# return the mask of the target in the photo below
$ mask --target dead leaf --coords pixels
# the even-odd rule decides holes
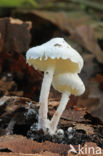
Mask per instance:
[[[4,94],[9,95],[16,95],[16,94],[20,95],[21,92],[17,92],[18,87],[20,91],[24,91],[24,96],[32,98],[33,96],[36,100],[37,99],[40,93],[39,94],[40,90],[40,86],[42,78],[42,76],[41,72],[38,71],[27,65],[26,62],[25,58],[20,54],[14,53],[8,54],[10,53],[4,52],[2,53],[0,53],[0,62],[1,70],[5,71],[5,61],[6,63],[6,68],[7,66],[6,72],[10,73],[12,75],[12,79],[15,79],[16,82],[15,82],[12,80],[11,82],[7,80],[7,82],[3,79],[2,83],[3,81],[4,86],[10,87],[11,83],[13,85],[11,86],[15,85],[15,87],[13,87],[15,92],[12,92],[12,90],[8,89],[11,91],[11,94],[7,92]],[[7,78],[7,74],[5,74],[6,79]],[[3,85],[0,87],[2,88]]]
[[[35,102],[34,102],[29,99],[24,97],[10,96],[5,96],[1,98],[0,101],[1,105],[0,106],[1,113],[0,111],[0,124],[1,128],[0,131],[0,135],[9,134],[13,133],[14,128],[16,124],[23,125],[29,125],[30,123],[30,121],[27,122],[25,118],[25,115],[23,114],[27,113],[29,108],[34,109],[34,111],[36,106]],[[36,120],[34,117],[33,122]],[[5,129],[4,127],[5,124]]]
[[[11,153],[7,152],[8,153],[4,152],[0,152],[0,156],[44,156],[41,154],[30,154],[18,153],[13,153],[9,152]]]
[[[57,156],[60,156],[60,154],[55,153],[55,154],[51,152],[49,152],[45,151],[47,152],[43,152],[39,153],[42,155],[40,156],[55,156],[53,155]],[[39,156],[39,155],[38,154],[38,156]]]
[[[73,121],[77,122],[75,121],[80,122],[84,120],[85,120],[84,117],[86,115],[86,111],[85,110],[81,110],[77,111],[73,109],[67,109],[69,110],[66,109],[63,113],[62,118],[69,121]]]
[[[20,20],[12,18],[1,18],[0,21],[0,41],[2,44],[0,46],[1,51],[0,52],[6,51],[11,52],[23,53],[25,51],[29,48],[30,40],[30,32],[29,34],[31,27],[31,22],[24,22]]]
[[[84,47],[92,53],[94,54],[94,55],[100,63],[103,63],[103,53],[98,44],[97,43],[97,42],[93,28],[89,26],[85,25],[81,25],[81,26],[75,28],[73,33],[71,34],[71,38],[78,42],[80,45]]]
[[[91,18],[84,13],[82,12],[72,12],[68,13],[67,11],[67,13],[62,11],[63,12],[58,12],[46,11],[42,11],[34,10],[36,11],[31,11],[32,13],[37,15],[47,20],[48,20],[57,26],[62,30],[66,32],[71,33],[76,26],[79,26],[86,22],[86,21],[90,19]],[[81,15],[82,13],[82,17]]]
[[[54,153],[50,152],[42,152],[39,154],[32,154],[26,153],[28,154],[20,153],[13,153],[9,152],[11,153],[7,152],[8,153],[4,152],[0,152],[0,156],[54,156]],[[60,156],[60,155],[55,153],[55,156]]]
[[[35,141],[30,140],[25,137],[17,135],[7,135],[9,136],[4,136],[0,137],[0,149],[8,149],[13,153],[21,153],[28,154],[26,153],[30,154],[35,153],[33,154],[38,153],[42,154],[41,155],[43,154],[44,156],[44,153],[41,152],[45,151],[46,156],[48,154],[52,156],[52,153],[54,153],[58,156],[60,154],[62,154],[68,151],[69,147],[69,145],[58,144],[49,142],[47,141],[43,143],[39,143]]]
[[[96,79],[97,78],[92,78],[88,85],[89,85],[89,91],[90,89],[89,98],[95,98],[93,99],[98,98],[99,99],[99,103],[97,103],[97,104],[94,109],[95,110],[92,110],[91,114],[96,117],[97,117],[101,120],[103,121],[103,93],[99,88],[99,84]]]
[[[10,115],[11,112],[15,112],[17,108],[18,109],[24,107],[26,109],[30,108],[29,107],[29,103],[31,103],[31,107],[33,107],[37,104],[38,106],[38,103],[32,101],[28,98],[15,96],[3,96],[0,100],[1,103],[0,108],[3,109],[1,108],[5,106],[4,110],[5,108],[4,112],[6,112],[6,114],[9,113]]]
[[[94,111],[99,103],[99,98],[94,98],[90,97],[92,98],[85,97],[87,98],[82,97],[78,97],[77,104],[76,103],[77,107],[84,109],[82,108],[86,108],[87,111],[90,112]]]
[[[14,95],[18,95],[23,96],[23,91],[17,91],[17,88],[16,83],[12,80],[8,81],[6,76],[5,76],[1,78],[0,83],[0,88],[1,96],[2,96],[6,95],[4,96]],[[1,100],[2,100],[2,99],[1,98]]]
[[[99,74],[97,74],[96,77],[96,79],[99,84],[100,89],[103,91],[103,75]]]
[[[50,100],[49,98],[49,104],[48,105],[52,107],[57,107],[59,105],[59,101],[57,101],[54,99]]]
[[[4,105],[6,101],[10,99],[12,97],[6,96],[2,96],[4,97],[0,98],[0,106]]]
[[[80,76],[83,80],[83,81],[85,84],[87,86],[89,79],[94,75],[100,72],[101,72],[101,70],[96,61],[94,61],[95,57],[93,54],[85,54],[87,55],[83,55],[84,62],[84,66],[82,72],[81,71]]]
[[[94,134],[94,130],[92,126],[88,124],[84,124],[80,123],[82,124],[77,123],[75,126],[76,129],[80,130],[84,130],[85,131],[87,135],[93,135]]]

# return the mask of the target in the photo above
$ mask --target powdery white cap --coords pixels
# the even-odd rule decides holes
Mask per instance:
[[[64,133],[63,129],[58,129],[57,132],[57,134],[64,134]]]
[[[58,129],[56,133],[58,136],[64,136],[64,132],[63,129]]]
[[[30,65],[35,66],[33,67],[42,71],[44,71],[46,70],[48,66],[55,66],[55,71],[56,73],[65,72],[79,73],[81,70],[83,66],[83,60],[79,53],[74,49],[62,38],[54,38],[49,41],[39,46],[34,47],[29,49],[26,54],[26,58],[27,62]]]
[[[84,93],[85,89],[85,87],[82,81],[78,75],[79,74],[64,73],[63,74],[59,74],[54,76],[52,84],[55,89],[62,93],[64,92],[68,92],[74,95],[80,95]]]

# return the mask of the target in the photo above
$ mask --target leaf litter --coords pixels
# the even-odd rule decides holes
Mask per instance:
[[[103,126],[102,124],[99,124],[97,129],[96,123],[91,125],[91,119],[87,117],[87,112],[85,111],[77,111],[70,109],[72,110],[65,110],[68,112],[63,114],[59,125],[58,128],[62,128],[64,130],[64,134],[63,138],[62,138],[56,134],[57,135],[52,136],[52,137],[48,135],[44,135],[42,131],[38,131],[36,128],[38,115],[38,103],[36,103],[27,98],[19,97],[12,97],[12,96],[8,98],[5,97],[4,103],[0,107],[2,111],[2,114],[0,115],[1,123],[1,129],[0,134],[7,135],[3,138],[3,136],[0,137],[0,138],[2,142],[2,146],[0,145],[1,149],[2,148],[4,147],[12,151],[11,149],[13,144],[13,146],[18,149],[17,145],[19,142],[19,145],[22,149],[18,135],[23,135],[21,138],[25,136],[30,139],[35,141],[40,142],[45,145],[47,140],[50,142],[54,142],[54,146],[56,146],[55,143],[59,143],[58,146],[59,148],[59,145],[66,146],[66,144],[72,144],[77,145],[79,144],[84,145],[86,141],[87,142],[93,141],[94,142],[97,140],[93,140],[93,136],[96,136],[94,137],[100,141],[95,142],[101,147],[102,147],[103,141],[100,137],[100,133],[101,129]],[[5,138],[6,136],[7,138],[11,137],[12,141],[12,146],[11,143],[8,143],[8,147],[4,146],[3,145],[3,139],[5,144]],[[53,104],[50,111],[55,111],[55,104]],[[57,147],[53,148],[54,151],[51,151],[52,152],[57,151]],[[52,148],[51,143],[49,147],[47,147],[48,151],[50,151],[48,148]],[[68,128],[70,128],[71,126],[71,130],[72,131],[68,132]],[[70,116],[74,116],[73,121]],[[63,152],[63,149],[60,148],[62,152]],[[6,134],[12,134],[11,136]],[[30,150],[29,146],[27,150]],[[11,148],[9,149],[9,144]],[[26,137],[24,140],[25,145],[25,141]],[[16,143],[16,139],[18,140]],[[13,142],[14,140],[15,142],[14,144]],[[69,148],[68,145],[67,150]],[[65,148],[64,153],[66,149],[66,148]],[[65,145],[61,145],[63,144],[65,144]],[[37,147],[40,148],[40,147],[41,146]],[[102,131],[101,134],[102,136]],[[17,135],[12,135],[15,134]],[[48,142],[47,145],[49,144]],[[37,152],[36,150],[35,153]]]

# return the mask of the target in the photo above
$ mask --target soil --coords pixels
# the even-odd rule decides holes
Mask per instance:
[[[48,140],[49,141],[62,144],[73,144],[75,145],[82,144],[82,145],[86,143],[84,142],[92,142],[90,141],[97,143],[97,145],[103,148],[103,129],[101,132],[101,126],[96,127],[95,123],[93,126],[95,133],[96,134],[91,134],[91,135],[86,134],[86,131],[82,129],[76,129],[73,125],[69,127],[66,126],[62,127],[58,126],[58,128],[55,134],[56,135],[51,136],[48,134],[45,135],[42,130],[37,131],[37,120],[36,120],[34,124],[30,126],[30,128],[27,132],[27,137],[32,138],[30,139],[35,140],[39,142],[43,142]],[[33,110],[32,109],[30,113],[30,109],[28,114],[27,112],[26,115],[26,119],[29,120],[29,119],[32,120],[35,116],[36,118],[37,119],[38,117],[38,110],[35,111]],[[92,120],[91,118],[91,122],[93,122]],[[86,118],[87,118],[87,116],[85,116]],[[61,132],[62,129],[63,132]],[[89,117],[88,115],[88,119]],[[60,133],[59,131],[60,130]]]
[[[37,130],[38,108],[35,107],[35,109],[29,108],[29,110],[25,113],[24,114],[24,119],[26,122],[26,124],[25,125],[21,124],[15,124],[14,128],[13,129],[12,134],[20,134],[26,136],[26,137],[36,141],[39,142],[51,141],[52,142],[62,144],[72,144],[77,145],[79,144],[84,145],[86,141],[87,142],[94,142],[99,146],[102,148],[103,148],[103,130],[101,130],[102,125],[100,125],[96,126],[96,123],[93,124],[93,118],[91,118],[91,123],[89,120],[89,124],[91,124],[92,122],[92,126],[94,130],[94,134],[87,134],[86,130],[84,128],[84,130],[80,128],[81,129],[76,129],[74,125],[75,124],[70,123],[70,124],[69,128],[66,124],[66,126],[61,126],[61,128],[59,124],[58,129],[55,134],[56,135],[51,136],[48,134],[44,134],[42,130]],[[90,116],[89,115],[85,115],[85,118],[90,120]],[[94,117],[95,121],[97,120]],[[87,125],[88,127],[88,124]]]

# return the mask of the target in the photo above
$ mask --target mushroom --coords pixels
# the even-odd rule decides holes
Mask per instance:
[[[38,128],[42,128],[44,131],[45,132],[48,127],[49,129],[49,120],[47,119],[48,107],[48,98],[51,85],[53,77],[54,74],[63,73],[65,72],[78,73],[81,71],[83,64],[83,60],[79,53],[74,49],[62,38],[54,38],[49,41],[39,46],[34,47],[29,49],[26,54],[26,59],[28,64],[33,66],[34,68],[44,72],[44,76],[41,89],[39,101],[40,105],[39,112],[39,124]]]
[[[59,74],[54,76],[52,84],[55,89],[62,93],[62,97],[59,105],[51,120],[50,125],[50,133],[53,134],[54,134],[57,128],[58,123],[61,116],[66,107],[67,104],[70,96],[72,94],[76,96],[78,96],[84,93],[85,89],[85,87],[82,81],[78,75],[79,74],[74,73],[76,74],[68,73],[61,73],[63,74]]]

